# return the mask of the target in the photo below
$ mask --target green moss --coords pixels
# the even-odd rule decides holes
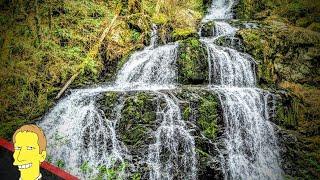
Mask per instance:
[[[314,22],[308,26],[308,30],[309,28],[310,30],[320,32],[320,23]]]
[[[119,130],[122,132],[120,136],[123,142],[128,145],[136,145],[140,143],[147,138],[146,137],[149,130],[148,127],[151,126],[156,118],[156,106],[153,101],[151,94],[141,92],[129,96],[125,99],[125,103],[121,113],[122,115],[119,126]]]
[[[310,25],[312,23],[312,19],[307,17],[303,17],[303,18],[298,19],[295,24],[298,26],[302,27],[306,27]]]
[[[156,25],[166,24],[168,22],[168,18],[165,14],[161,13],[159,13],[159,14],[153,17],[152,19],[153,23],[158,24]]]
[[[291,97],[291,98],[287,96],[287,97],[283,99],[283,101],[278,104],[276,112],[276,120],[278,124],[286,128],[293,129],[297,129],[298,125],[299,118],[301,118],[301,103],[296,99]]]
[[[178,53],[179,51],[178,61],[177,59],[178,71],[178,81],[182,84],[203,84],[208,82],[208,69],[207,54],[206,50],[198,39],[194,38],[188,38],[180,43]]]
[[[186,39],[189,37],[196,37],[198,36],[196,30],[191,28],[177,28],[173,30],[172,35],[173,41],[181,40]]]
[[[186,107],[183,111],[183,118],[184,120],[188,120],[191,114],[191,108],[190,107]]]
[[[97,105],[98,103],[100,109],[104,111],[106,117],[109,118],[110,118],[113,112],[116,105],[118,105],[118,102],[117,102],[121,95],[120,93],[114,92],[107,92],[101,96],[97,102]]]
[[[214,34],[213,35],[215,24],[215,22],[214,21],[210,21],[206,23],[202,26],[201,31],[201,36],[206,37],[213,36]]]
[[[209,95],[209,96],[202,99],[200,103],[199,110],[199,116],[198,123],[201,129],[203,129],[203,133],[207,138],[211,139],[215,139],[217,131],[217,103],[216,99],[213,95]]]

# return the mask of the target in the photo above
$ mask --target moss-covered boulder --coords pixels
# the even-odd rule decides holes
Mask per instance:
[[[130,95],[126,98],[121,113],[121,117],[118,128],[118,131],[121,132],[120,135],[121,140],[127,145],[137,146],[142,145],[146,143],[147,135],[152,132],[152,127],[155,126],[157,106],[156,96],[154,94],[142,92],[138,92],[138,93]]]
[[[225,148],[221,140],[221,136],[224,124],[223,121],[221,108],[215,93],[211,91],[198,88],[185,88],[181,89],[177,89],[174,93],[176,97],[180,100],[181,111],[183,119],[194,125],[189,127],[194,129],[193,135],[195,139],[196,145],[196,150],[198,158],[198,175],[199,179],[223,179],[223,173],[221,170],[221,165],[219,162],[219,156]],[[218,151],[217,146],[219,146],[220,151]]]
[[[207,56],[208,58],[207,52],[204,46],[199,40],[200,39],[193,38],[189,38],[185,40],[184,40],[179,43],[178,58],[177,57],[178,77],[178,82],[182,84],[204,84],[208,83],[208,63]]]
[[[210,21],[206,23],[201,26],[201,28],[200,32],[202,37],[209,37],[214,36],[214,31],[215,23],[214,21]]]
[[[320,85],[319,81],[320,73],[317,60],[320,56],[319,43],[320,45],[320,33],[300,28],[283,25],[280,27],[273,22],[270,22],[273,27],[267,26],[262,29],[246,29],[239,31],[238,35],[244,40],[245,51],[251,54],[255,58],[258,63],[259,72],[258,75],[261,83],[268,83],[273,84],[282,81],[287,81],[301,83],[309,83],[318,86]]]
[[[193,37],[195,38],[199,38],[199,36],[195,29],[191,28],[177,28],[173,30],[172,35],[173,41],[183,40],[189,38]]]
[[[221,37],[220,37],[215,40],[215,44],[220,45],[218,46],[223,46],[238,50],[239,51],[244,51],[244,47],[240,38],[232,36],[223,36]]]

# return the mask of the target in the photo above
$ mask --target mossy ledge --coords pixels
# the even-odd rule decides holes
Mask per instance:
[[[177,63],[178,71],[178,82],[181,84],[208,84],[208,62],[207,58],[208,58],[207,52],[203,44],[196,38],[188,38],[188,39],[180,41],[179,44]]]

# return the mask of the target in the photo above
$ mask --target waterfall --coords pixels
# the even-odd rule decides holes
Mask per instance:
[[[53,162],[62,161],[67,170],[80,177],[91,178],[77,168],[86,163],[91,167],[98,167],[103,165],[107,168],[110,168],[116,164],[120,164],[125,162],[125,160],[130,161],[131,158],[126,148],[122,142],[118,141],[115,130],[115,126],[120,118],[123,102],[119,101],[119,103],[114,110],[115,119],[111,120],[106,118],[103,112],[96,107],[95,100],[96,95],[101,92],[102,89],[98,89],[77,90],[61,101],[54,108],[38,125],[43,128],[48,140],[48,150]],[[94,174],[98,174],[97,169],[92,169]],[[64,160],[68,157],[67,161]]]
[[[180,109],[176,101],[174,95],[172,98],[165,94],[159,92],[159,97],[163,97],[166,101],[166,105],[164,108],[160,108],[157,113],[158,115],[158,119],[156,119],[162,123],[160,125],[154,133],[155,134],[156,142],[149,146],[148,155],[148,159],[147,163],[151,168],[150,175],[150,179],[196,179],[196,161],[195,142],[193,136],[191,136],[186,127],[185,121],[182,120]]]
[[[268,93],[264,94],[261,90],[253,88],[246,88],[230,87],[226,88],[218,87],[212,87],[213,91],[217,92],[222,106],[225,123],[225,138],[226,148],[228,152],[226,165],[224,163],[225,179],[281,179],[281,170],[279,167],[279,153],[276,139],[272,125],[268,120],[268,110],[267,99]]]
[[[38,125],[43,128],[48,140],[48,146],[47,150],[52,162],[56,163],[68,157],[64,164],[66,170],[83,179],[93,179],[99,172],[99,167],[112,168],[128,163],[133,165],[131,152],[120,139],[116,128],[121,118],[121,113],[125,105],[125,97],[121,95],[114,105],[110,116],[107,117],[97,104],[99,97],[102,93],[113,91],[124,94],[128,91],[144,91],[153,92],[157,95],[157,99],[163,99],[164,103],[159,102],[155,120],[158,125],[151,133],[151,142],[147,146],[146,154],[140,159],[148,166],[144,170],[148,172],[148,179],[197,179],[198,169],[195,141],[192,133],[193,129],[189,129],[182,117],[179,100],[170,92],[177,87],[176,59],[177,55],[178,43],[174,43],[158,46],[157,26],[153,25],[151,35],[150,45],[142,50],[132,54],[117,75],[115,82],[86,89],[73,90],[42,118]],[[202,23],[214,20],[214,37],[208,38],[201,37],[200,41],[207,47],[209,70],[209,86],[199,88],[209,89],[218,95],[221,105],[225,127],[222,137],[228,154],[217,154],[221,159],[220,163],[224,173],[225,179],[282,179],[282,172],[279,166],[279,149],[272,125],[269,121],[271,110],[268,106],[268,99],[273,95],[256,87],[255,61],[248,55],[231,48],[219,46],[213,43],[220,37],[233,36],[237,30],[224,20],[233,18],[232,8],[235,2],[231,0],[218,0],[213,2],[208,14],[203,18]],[[120,179],[127,179],[130,175],[129,171],[125,168],[118,174]],[[83,171],[84,164],[93,168],[92,174]],[[128,167],[134,169],[134,165]]]
[[[215,39],[216,38],[227,35],[231,35],[236,34],[234,33],[238,30],[237,29],[233,27],[229,24],[225,22],[221,21],[216,21],[215,24],[213,31],[214,31],[213,34],[215,35]]]
[[[203,42],[207,48],[208,54],[208,59],[210,67],[209,75],[210,83],[218,85],[233,86],[254,86],[256,82],[255,67],[255,63],[253,59],[249,56],[243,53],[241,53],[233,49],[225,47],[218,46],[209,41],[203,40]]]
[[[233,17],[232,8],[235,2],[233,1],[235,0],[215,0],[217,1],[213,1],[210,9],[206,16],[202,19],[202,22],[207,22],[212,20],[221,19],[230,19]]]
[[[210,38],[201,38],[204,45],[207,47],[209,67],[209,88],[218,94],[222,107],[225,126],[224,137],[227,154],[221,162],[224,173],[226,179],[282,179],[282,171],[279,165],[279,149],[273,128],[269,120],[268,97],[271,94],[254,87],[256,83],[255,66],[255,62],[249,55],[242,53],[230,48],[218,46],[214,44],[214,40],[222,36],[233,36],[236,30],[222,20],[231,18],[233,14],[231,10],[234,2],[226,0],[220,0],[214,1],[208,15],[204,18],[203,22],[215,20],[214,37]]]
[[[176,81],[176,73],[174,64],[176,59],[178,44],[168,44],[152,49],[146,48],[145,50],[136,52],[137,53],[132,54],[127,62],[119,72],[117,78],[116,82],[116,86],[121,87],[121,89],[142,89],[146,90],[157,89],[164,89],[173,88]]]
[[[150,144],[147,156],[147,163],[150,169],[150,179],[175,179],[178,173],[181,178],[196,179],[197,172],[196,165],[196,158],[194,138],[189,133],[187,128],[182,119],[179,104],[174,98],[158,91],[159,90],[175,88],[176,78],[176,71],[175,61],[177,57],[177,52],[178,44],[174,43],[156,47],[157,36],[156,27],[154,25],[150,45],[142,50],[133,53],[118,73],[115,82],[110,85],[102,85],[91,89],[73,90],[70,95],[61,100],[38,124],[44,131],[47,136],[48,142],[48,149],[49,155],[54,163],[69,157],[65,163],[64,168],[75,175],[85,179],[92,178],[98,174],[98,168],[102,166],[109,168],[119,166],[123,163],[131,163],[131,156],[126,146],[119,139],[116,130],[117,123],[121,118],[121,111],[123,107],[123,100],[119,100],[113,111],[112,119],[107,119],[102,110],[98,109],[96,103],[98,94],[108,91],[117,91],[117,92],[142,90],[147,91],[153,91],[166,100],[166,107],[163,109],[159,109],[157,121],[161,122],[161,124],[154,133],[155,144]],[[79,170],[84,163],[96,170],[89,176]],[[127,178],[128,174],[123,170],[118,178]]]

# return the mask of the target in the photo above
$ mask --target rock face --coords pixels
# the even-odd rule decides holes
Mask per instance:
[[[107,92],[100,95],[96,105],[104,112],[107,119],[113,116],[112,112],[117,101],[121,101],[123,103],[121,111],[121,118],[118,122],[116,130],[120,141],[122,141],[131,153],[132,157],[132,163],[135,167],[135,171],[140,173],[142,180],[150,176],[142,173],[148,172],[147,160],[142,158],[148,153],[148,147],[156,141],[153,133],[157,130],[161,122],[157,116],[159,116],[159,110],[167,105],[165,99],[159,98],[159,94],[151,91],[147,92],[132,91],[130,92]],[[220,166],[217,148],[223,146],[219,139],[222,133],[223,125],[220,106],[215,93],[211,91],[197,88],[184,87],[171,92],[171,96],[175,97],[180,107],[183,118],[187,123],[188,128],[192,130],[192,134],[195,138],[198,172],[199,179],[204,179],[208,178],[221,179],[223,176]]]
[[[209,70],[208,65],[208,57],[207,52],[205,48],[202,43],[198,39],[194,38],[189,38],[185,40],[184,40],[179,43],[178,57],[177,61],[178,75],[178,82],[182,84],[208,84],[208,74]]]
[[[214,21],[210,21],[202,25],[201,30],[200,32],[202,37],[209,37],[214,36]]]

